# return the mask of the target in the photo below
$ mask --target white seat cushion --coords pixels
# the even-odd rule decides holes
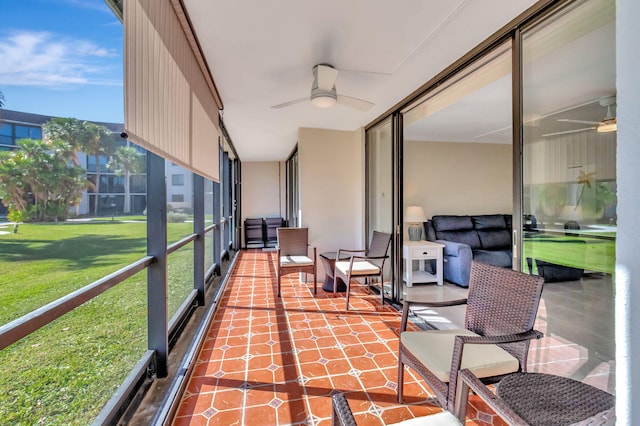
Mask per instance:
[[[313,260],[306,256],[281,256],[280,261],[280,265],[283,267],[296,267],[313,265]]]
[[[368,261],[354,261],[351,273],[352,276],[365,275],[371,275],[380,273],[380,268]],[[349,270],[350,262],[348,261],[340,261],[335,264],[336,269],[346,276]]]
[[[454,426],[462,424],[453,414],[447,411],[445,411],[440,413],[424,416],[414,418],[410,419],[397,423],[390,426],[429,426],[450,425]]]
[[[418,359],[442,382],[448,382],[450,377],[450,371],[455,335],[477,336],[477,334],[465,329],[455,329],[453,330],[435,330],[412,332],[402,332],[401,341],[406,348]],[[496,345],[486,344],[466,344],[464,348],[461,369],[470,369],[478,378],[490,377],[517,371],[519,367],[519,363],[517,359],[503,349]]]

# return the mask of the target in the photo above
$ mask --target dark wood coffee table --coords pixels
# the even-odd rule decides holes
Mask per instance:
[[[322,286],[322,290],[329,292],[333,292],[334,280],[334,271],[336,259],[337,252],[325,252],[319,255],[319,256],[323,264],[326,276]],[[342,292],[346,291],[346,284],[341,280],[343,279],[338,278],[337,285],[337,291]],[[350,256],[345,254],[341,256],[340,260],[349,260]]]

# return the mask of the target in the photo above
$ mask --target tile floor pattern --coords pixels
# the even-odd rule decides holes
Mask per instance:
[[[320,289],[314,298],[312,285],[299,283],[297,273],[283,277],[281,300],[275,294],[275,254],[256,250],[244,250],[237,262],[173,422],[180,425],[331,425],[331,394],[337,390],[345,392],[359,425],[381,425],[442,411],[433,405],[425,404],[425,400],[432,396],[419,379],[409,370],[405,373],[405,399],[408,403],[401,406],[396,403],[399,312],[387,305],[381,307],[378,296],[352,290],[351,309],[346,312],[344,294],[334,298]],[[503,424],[501,420],[493,417],[488,409],[472,397],[468,411],[468,425]]]

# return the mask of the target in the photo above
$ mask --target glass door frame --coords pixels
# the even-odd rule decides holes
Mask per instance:
[[[402,116],[398,110],[387,118],[365,128],[365,223],[365,244],[369,243],[368,239],[374,230],[371,223],[369,203],[370,199],[370,182],[369,177],[371,172],[369,158],[369,147],[372,142],[370,138],[370,131],[386,123],[389,119],[391,126],[391,150],[390,154],[391,184],[392,195],[390,208],[391,214],[390,221],[391,237],[389,265],[391,269],[389,274],[391,290],[389,301],[397,304],[402,287],[402,226],[402,204],[403,200],[401,155],[402,151]]]
[[[524,140],[523,127],[522,72],[522,31],[536,24],[579,0],[541,0],[527,9],[514,19],[435,76],[373,121],[365,126],[365,157],[367,150],[369,131],[390,118],[392,122],[392,142],[393,180],[392,185],[393,191],[392,222],[394,231],[392,241],[392,302],[400,303],[397,283],[401,282],[403,237],[402,233],[403,215],[403,156],[402,111],[475,62],[481,59],[499,45],[510,41],[512,52],[512,142],[513,198],[512,221],[513,269],[522,271],[522,248],[523,158],[523,146]],[[365,159],[365,233],[370,233],[368,204],[369,192],[369,162]]]

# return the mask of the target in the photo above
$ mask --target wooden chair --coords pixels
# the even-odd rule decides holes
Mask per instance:
[[[349,261],[336,261],[334,273],[334,297],[337,292],[337,278],[341,278],[346,284],[346,309],[349,310],[349,298],[351,278],[364,278],[368,289],[370,291],[368,279],[372,277],[379,277],[381,285],[380,293],[381,297],[381,303],[384,304],[383,271],[385,260],[389,257],[387,254],[391,239],[391,234],[374,231],[372,237],[370,244],[368,249],[364,250],[338,249],[336,260],[345,254],[352,254]],[[362,253],[360,255],[353,253]]]
[[[472,262],[468,299],[440,302],[423,302],[405,301],[402,312],[398,372],[398,401],[402,402],[404,366],[408,365],[424,379],[435,394],[438,404],[453,413],[459,369],[469,369],[486,383],[494,383],[507,374],[519,371],[526,371],[527,358],[530,340],[543,337],[541,333],[533,329],[543,286],[543,278],[503,268],[477,262]],[[412,306],[438,307],[459,305],[466,303],[465,329],[406,332],[409,311]]]
[[[284,275],[303,272],[304,273],[313,274],[314,294],[317,294],[316,265],[316,248],[313,247],[313,256],[309,257],[308,228],[281,228],[276,229],[277,235],[277,257],[278,261],[277,276],[277,296],[281,298],[281,277]]]

